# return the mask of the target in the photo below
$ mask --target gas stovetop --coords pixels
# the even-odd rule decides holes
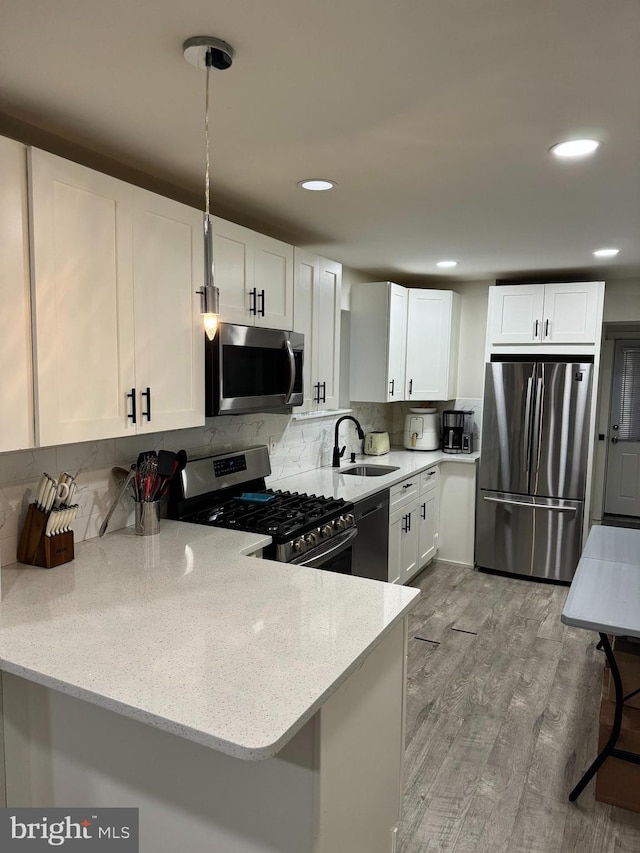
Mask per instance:
[[[169,503],[169,517],[189,522],[268,535],[272,537],[274,543],[271,556],[287,562],[320,546],[327,541],[354,526],[353,505],[342,499],[266,489],[264,479],[271,471],[266,446],[238,452],[202,458],[188,462],[178,483],[173,487]]]

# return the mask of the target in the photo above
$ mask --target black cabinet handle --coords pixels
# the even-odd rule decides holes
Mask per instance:
[[[426,503],[423,503],[421,507],[421,517],[424,521],[426,518]]]
[[[265,291],[263,288],[260,292],[259,297],[261,299],[262,303],[261,307],[258,313],[263,317],[265,316]]]
[[[250,302],[249,311],[250,314],[255,316],[257,313],[257,290],[258,289],[254,288],[249,291]]]
[[[409,395],[413,394],[412,393],[412,379],[410,379],[409,384]]]
[[[408,515],[404,515],[402,519],[402,532],[404,533],[408,532]]]
[[[405,484],[401,487],[404,489],[410,488],[414,485],[412,482],[410,483]]]
[[[146,390],[141,393],[141,397],[147,397],[147,408],[145,412],[143,409],[142,416],[147,418],[147,422],[151,422],[151,392],[149,387],[147,387]]]
[[[131,413],[127,414],[127,418],[131,420],[133,424],[136,424],[136,388],[132,388],[130,393],[127,393],[126,397],[131,400]]]
[[[549,337],[549,330],[550,322],[548,318],[546,321],[545,319],[545,337]]]
[[[326,403],[326,382],[323,382],[322,385],[322,402],[325,403]]]
[[[394,396],[394,387],[395,381],[393,378],[390,382],[390,396]]]
[[[534,339],[536,339],[538,337],[539,321],[540,320],[535,320],[534,335]]]

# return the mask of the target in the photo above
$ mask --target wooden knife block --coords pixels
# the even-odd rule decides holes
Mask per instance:
[[[45,531],[48,518],[48,514],[37,508],[34,504],[30,504],[20,539],[17,554],[18,561],[28,565],[35,565],[46,568],[52,568],[70,561],[74,559],[74,542],[73,531],[62,532],[50,537],[45,536]]]

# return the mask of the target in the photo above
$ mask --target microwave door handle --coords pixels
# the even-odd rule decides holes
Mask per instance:
[[[289,362],[290,372],[290,378],[289,387],[285,397],[284,405],[290,405],[295,382],[296,368],[294,354],[290,340],[286,339],[283,345],[286,350]]]

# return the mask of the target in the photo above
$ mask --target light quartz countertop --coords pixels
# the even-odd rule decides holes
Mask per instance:
[[[50,570],[15,565],[3,569],[0,611],[0,668],[15,674],[236,757],[255,760],[275,755],[409,610],[419,591],[409,588],[246,556],[269,544],[271,538],[162,519],[159,535],[140,538],[129,528],[77,544],[75,561]]]
[[[561,618],[562,623],[603,633],[640,638],[640,530],[593,525],[573,579]]]
[[[392,449],[389,453],[380,456],[362,455],[356,457],[356,463],[351,463],[343,458],[340,468],[326,467],[278,479],[268,477],[267,484],[269,488],[302,492],[319,495],[332,496],[354,502],[365,498],[377,492],[388,488],[408,477],[441,463],[451,463],[475,465],[481,454],[477,452],[470,454],[447,454],[441,451],[415,451],[403,449]],[[369,477],[344,474],[345,470],[353,466],[362,464],[391,466],[398,467],[396,471],[380,476]]]

